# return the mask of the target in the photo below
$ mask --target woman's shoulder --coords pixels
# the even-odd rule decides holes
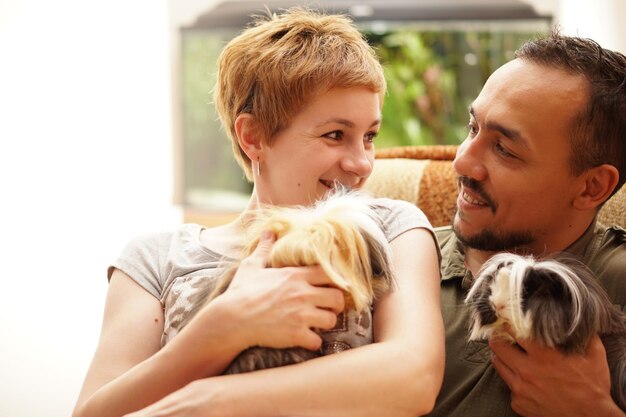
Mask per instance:
[[[158,298],[173,276],[183,275],[191,270],[197,269],[212,257],[204,251],[199,241],[199,235],[204,227],[197,224],[183,224],[172,229],[140,234],[131,239],[126,245],[117,259],[108,268],[109,280],[114,269],[120,269]]]
[[[424,222],[427,227],[431,227],[423,211],[412,203],[402,200],[398,200],[387,198],[374,198],[372,206],[379,216],[385,218],[397,216],[407,217],[416,221]]]
[[[161,251],[166,250],[174,244],[180,244],[184,245],[193,243],[197,241],[197,237],[204,226],[196,224],[186,223],[174,228],[170,229],[151,232],[139,234],[129,240],[124,251],[142,252],[143,251]]]
[[[170,229],[139,234],[129,240],[118,257],[117,264],[125,265],[135,268],[141,265],[150,270],[159,271],[163,269],[166,265],[170,265],[177,262],[171,258],[187,257],[186,254],[197,252],[200,246],[198,237],[204,226],[196,224],[181,224],[180,226]]]
[[[389,242],[401,234],[411,229],[424,228],[431,232],[433,228],[423,212],[413,204],[405,201],[386,198],[373,198],[372,207],[379,217],[382,229]]]

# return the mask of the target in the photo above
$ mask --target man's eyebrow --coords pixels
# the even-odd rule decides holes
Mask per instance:
[[[355,123],[350,120],[342,118],[331,118],[317,125],[316,127],[322,127],[332,123],[335,123],[343,125],[350,128],[354,128],[355,127]],[[379,118],[375,120],[374,120],[370,126],[371,127],[381,124],[381,119]]]
[[[518,130],[508,128],[498,123],[489,122],[484,126],[489,130],[494,130],[500,132],[504,136],[508,138],[514,142],[519,143],[527,148],[527,141]],[[474,119],[478,122],[479,120],[474,109],[473,105],[470,105],[469,112]]]

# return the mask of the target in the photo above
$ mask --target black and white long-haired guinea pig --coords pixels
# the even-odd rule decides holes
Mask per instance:
[[[471,311],[469,340],[488,339],[495,334],[511,339],[503,329],[504,323],[508,323],[513,334],[519,339],[528,339],[547,346],[556,348],[566,354],[583,353],[594,335],[598,333],[603,341],[611,373],[612,396],[621,409],[626,411],[626,315],[616,308],[591,271],[584,265],[564,255],[557,255],[551,259],[537,260],[533,257],[504,253],[495,256],[483,265],[465,300]]]

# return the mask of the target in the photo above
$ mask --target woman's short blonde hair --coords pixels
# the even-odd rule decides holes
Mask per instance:
[[[288,126],[292,118],[314,97],[333,88],[365,87],[381,95],[381,102],[387,87],[382,68],[373,50],[349,18],[342,15],[326,15],[305,8],[297,7],[288,10],[281,14],[257,18],[253,25],[245,30],[226,45],[218,60],[217,82],[214,93],[214,100],[220,119],[231,140],[235,157],[244,170],[248,179],[252,178],[250,160],[239,146],[235,129],[235,120],[242,113],[253,114],[258,125],[260,140],[270,145],[275,134]]]

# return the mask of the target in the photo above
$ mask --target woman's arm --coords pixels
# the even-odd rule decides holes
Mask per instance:
[[[245,348],[258,344],[279,347],[299,345],[317,349],[322,342],[318,335],[310,331],[311,327],[333,328],[337,316],[327,309],[339,311],[343,308],[343,298],[340,290],[315,286],[329,284],[329,279],[316,268],[284,268],[274,273],[263,266],[273,240],[269,238],[260,242],[256,251],[243,263],[233,281],[233,287],[204,307],[174,339],[159,351],[163,327],[163,312],[160,302],[118,269],[113,274],[108,291],[101,337],[74,411],[74,417],[120,416],[149,405],[195,380],[218,374]],[[264,332],[264,328],[271,328],[273,332]],[[249,280],[255,284],[243,284]]]
[[[73,414],[76,417],[119,416],[146,406],[192,381],[205,376],[200,367],[194,368],[191,358],[176,356],[176,348],[160,349],[160,340],[163,329],[163,312],[160,302],[121,271],[117,270],[112,275],[106,300],[102,331],[97,349],[87,374]],[[219,329],[215,329],[214,346],[207,346],[207,350],[215,351],[214,366],[225,365],[238,353],[229,352],[219,341]],[[228,329],[224,329],[223,334],[228,334]]]
[[[134,417],[159,416],[293,416],[413,416],[427,413],[432,409],[442,381],[444,361],[444,332],[439,303],[439,273],[435,243],[430,233],[422,228],[403,233],[392,242],[397,289],[382,298],[377,304],[374,317],[375,343],[294,365],[237,375],[222,376],[197,381],[132,416]]]

